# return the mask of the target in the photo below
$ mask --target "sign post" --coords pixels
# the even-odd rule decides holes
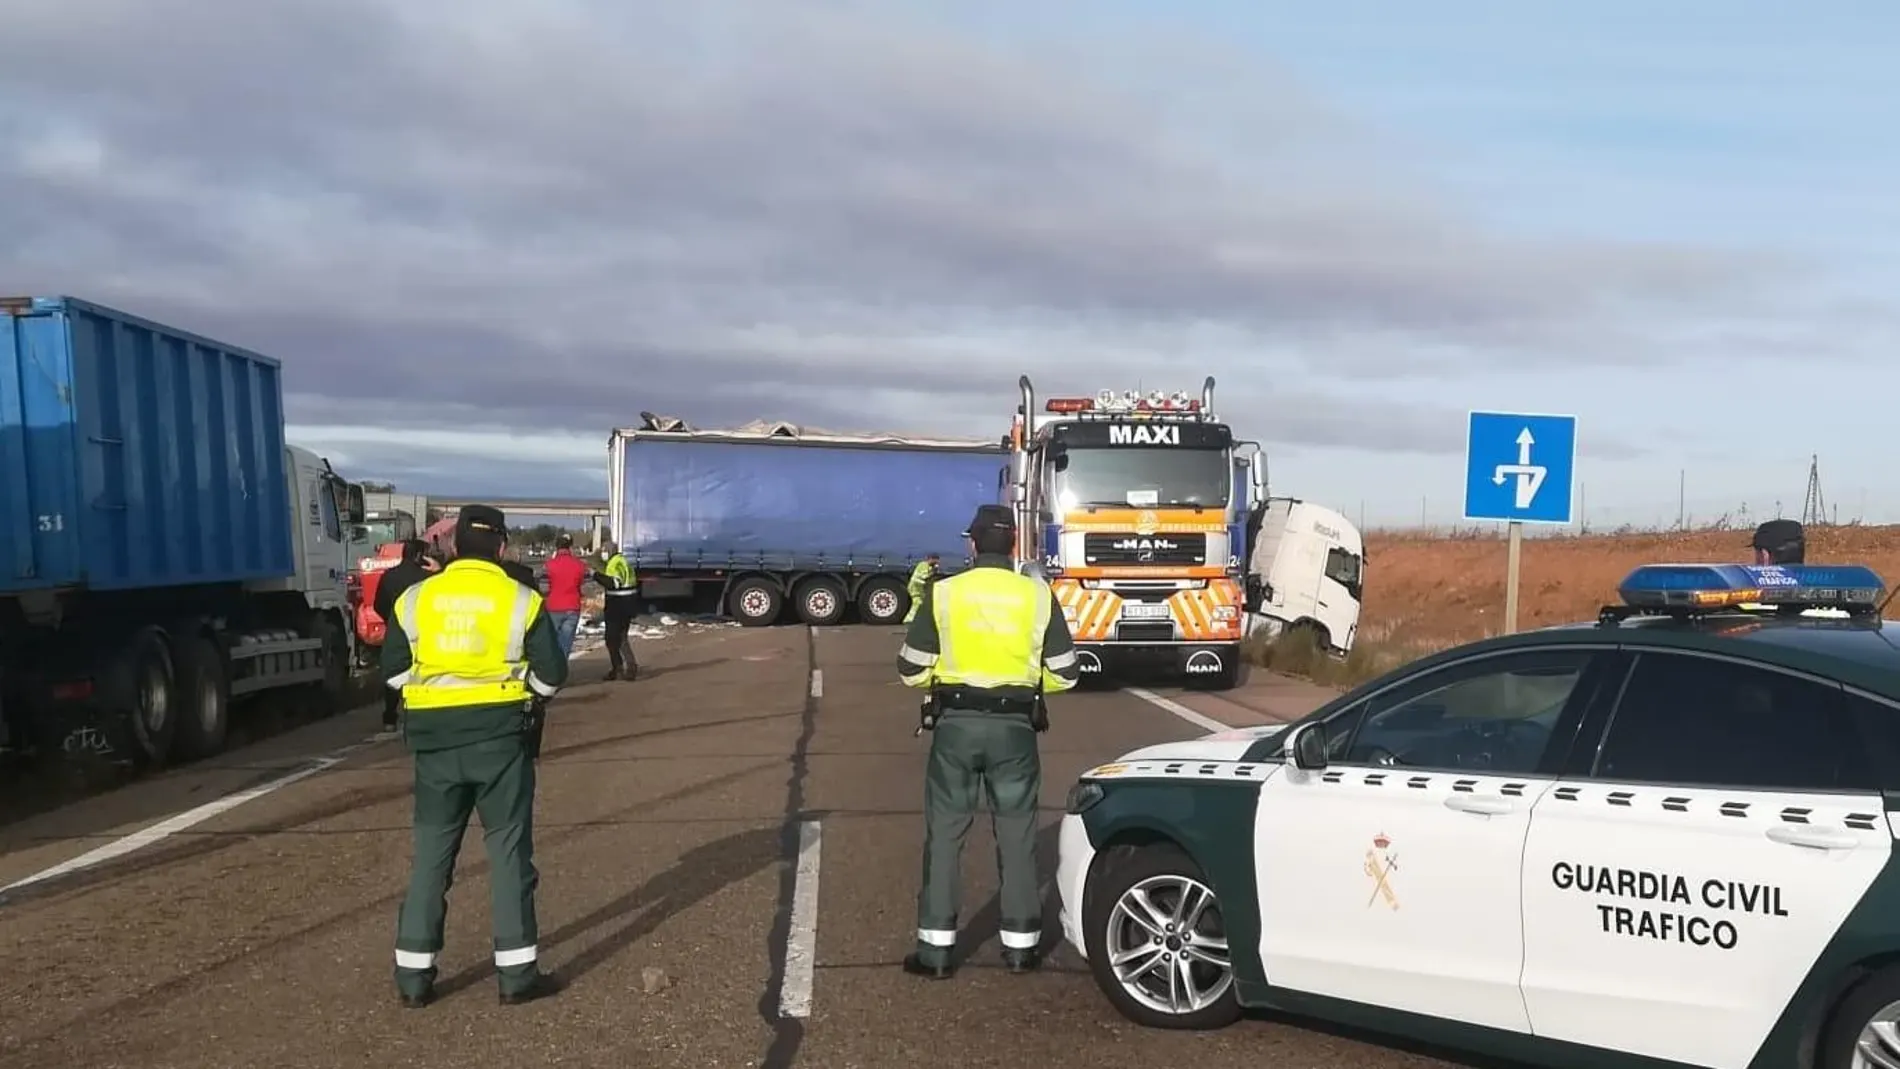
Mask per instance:
[[[1575,487],[1576,416],[1471,411],[1468,417],[1464,514],[1466,520],[1507,522],[1508,538],[1504,634],[1517,631],[1523,523],[1570,525]]]

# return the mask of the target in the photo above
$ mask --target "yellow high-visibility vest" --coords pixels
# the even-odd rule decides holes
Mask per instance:
[[[977,567],[937,582],[931,590],[941,649],[931,672],[925,674],[933,684],[979,688],[1017,686],[1034,688],[1040,679],[1047,692],[1066,690],[1074,683],[1043,670],[1043,642],[1052,612],[1051,590],[1045,582],[1001,568]]]
[[[542,595],[511,578],[493,562],[463,559],[452,562],[444,570],[410,587],[397,601],[394,617],[409,642],[413,663],[402,685],[403,702],[413,711],[528,701],[529,694],[524,644],[527,630],[542,605]]]

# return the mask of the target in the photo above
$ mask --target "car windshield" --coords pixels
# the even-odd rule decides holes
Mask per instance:
[[[1225,450],[1172,447],[1069,447],[1055,462],[1051,498],[1064,511],[1082,506],[1149,507],[1192,506],[1226,508],[1232,491],[1232,474]]]

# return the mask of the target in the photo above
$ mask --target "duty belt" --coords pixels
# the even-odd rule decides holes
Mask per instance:
[[[932,697],[936,705],[943,710],[953,709],[992,714],[1030,716],[1034,713],[1037,702],[1035,695],[1012,696],[975,688],[955,686],[933,688]]]

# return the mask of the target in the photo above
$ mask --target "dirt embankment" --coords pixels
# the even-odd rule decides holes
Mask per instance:
[[[1501,631],[1507,550],[1504,538],[1456,538],[1396,532],[1369,534],[1365,609],[1359,633],[1362,642],[1399,644],[1424,650],[1474,640]],[[1518,626],[1526,628],[1593,619],[1601,606],[1615,602],[1617,585],[1633,568],[1646,563],[1685,562],[1748,562],[1750,531],[1713,530],[1574,537],[1524,539]],[[1900,582],[1900,526],[1809,527],[1807,559],[1811,561],[1867,564],[1891,583]]]

